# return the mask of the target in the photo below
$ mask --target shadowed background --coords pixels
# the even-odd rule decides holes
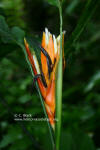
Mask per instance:
[[[69,53],[67,53],[67,41],[70,35],[76,26],[79,19],[84,9],[87,0],[70,0],[64,1],[63,10],[63,28],[66,32],[65,39],[65,48],[66,68],[64,72],[63,95],[62,127],[61,148],[63,150],[100,150],[100,83],[100,20],[100,16],[99,12],[100,6],[98,6],[94,14],[91,19],[88,23],[77,42],[73,45]],[[51,143],[47,126],[47,123],[44,121],[26,121],[19,123],[13,119],[15,118],[14,114],[31,114],[35,118],[43,118],[44,114],[42,108],[39,97],[33,84],[33,80],[27,63],[25,60],[24,54],[20,48],[16,46],[4,45],[0,38],[0,121],[0,149],[3,150],[45,150],[51,150]],[[42,33],[46,26],[50,31],[56,35],[59,35],[59,16],[57,8],[48,4],[45,0],[16,0],[12,1],[6,0],[0,0],[0,15],[3,15],[5,17],[9,27],[17,26],[21,28],[30,35],[42,37]],[[11,49],[11,52],[8,53],[6,52]]]

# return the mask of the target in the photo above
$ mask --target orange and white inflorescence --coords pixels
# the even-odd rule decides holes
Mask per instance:
[[[60,34],[56,39],[55,35],[53,35],[49,32],[47,28],[45,28],[45,32],[43,32],[43,34],[41,46],[41,65],[40,67],[37,58],[35,54],[35,52],[31,52],[30,49],[29,45],[26,40],[27,39],[24,39],[26,50],[28,57],[29,60],[32,66],[33,72],[34,72],[34,76],[37,76],[37,81],[42,97],[43,97],[46,110],[51,125],[54,130],[55,126],[55,90],[56,82],[55,84],[56,77],[57,65],[59,61],[60,55]],[[64,32],[63,35],[63,41],[62,45],[64,46]],[[64,49],[63,51],[63,59],[64,57]],[[64,63],[65,65],[65,60]]]

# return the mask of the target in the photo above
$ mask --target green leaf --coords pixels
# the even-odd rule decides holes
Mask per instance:
[[[5,43],[13,43],[13,36],[12,38],[10,30],[6,22],[4,17],[2,16],[0,16],[0,34],[1,40]]]
[[[99,71],[95,73],[92,77],[90,81],[85,88],[85,90],[83,91],[88,92],[93,89],[93,88],[99,80],[100,83],[100,71]]]
[[[12,35],[17,44],[22,45],[20,44],[25,44],[23,42],[25,41],[23,40],[25,36],[25,32],[21,29],[18,27],[13,27],[11,30]]]
[[[66,54],[68,54],[71,50],[71,49],[80,36],[82,32],[86,26],[89,20],[92,16],[96,9],[100,1],[94,0],[88,0],[86,4],[85,9],[84,9],[82,14],[79,20],[75,29],[72,33],[67,42],[66,43]]]
[[[18,46],[22,47],[23,45],[24,47],[24,40],[25,32],[21,29],[18,27],[14,27],[11,29],[9,28],[6,22],[4,17],[2,16],[0,16],[0,42],[1,40],[0,49],[1,53],[0,51],[0,57],[1,57],[5,56],[13,51],[18,49]],[[3,43],[5,44],[2,44]]]
[[[68,6],[66,10],[66,13],[71,14],[77,6],[79,2],[79,0],[75,0],[71,1],[71,2]]]
[[[50,4],[56,6],[58,6],[57,0],[45,0]]]
[[[31,95],[29,94],[25,94],[18,99],[19,102],[24,104],[24,103],[28,102],[31,98]]]

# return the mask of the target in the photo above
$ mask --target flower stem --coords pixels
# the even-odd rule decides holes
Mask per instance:
[[[57,86],[56,91],[56,117],[58,121],[56,123],[56,150],[59,150],[60,146],[60,142],[61,130],[61,121],[62,107],[62,6],[60,0],[58,0],[58,4],[60,17],[60,59],[58,64],[57,73],[56,88]]]

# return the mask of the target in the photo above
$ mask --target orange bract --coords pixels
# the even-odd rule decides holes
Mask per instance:
[[[54,130],[55,123],[54,118],[55,120],[55,87],[56,71],[57,65],[59,60],[60,50],[60,36],[57,37],[59,38],[54,38],[56,37],[48,32],[48,29],[45,29],[45,32],[43,32],[43,36],[41,46],[43,47],[50,57],[52,64],[52,71],[49,76],[48,68],[47,59],[45,55],[41,52],[41,66],[42,70],[47,86],[48,87],[45,87],[41,79],[42,78],[39,78],[37,79],[38,85],[40,89],[40,91],[44,100],[45,106],[49,119],[50,123]],[[29,49],[28,43],[24,39],[25,43],[26,51],[28,55],[28,57],[33,69],[34,75],[36,75],[41,72],[38,66],[39,66],[38,63],[34,53],[33,55]],[[64,44],[64,33],[63,35],[63,46]],[[64,57],[64,51],[63,53],[63,59]]]

